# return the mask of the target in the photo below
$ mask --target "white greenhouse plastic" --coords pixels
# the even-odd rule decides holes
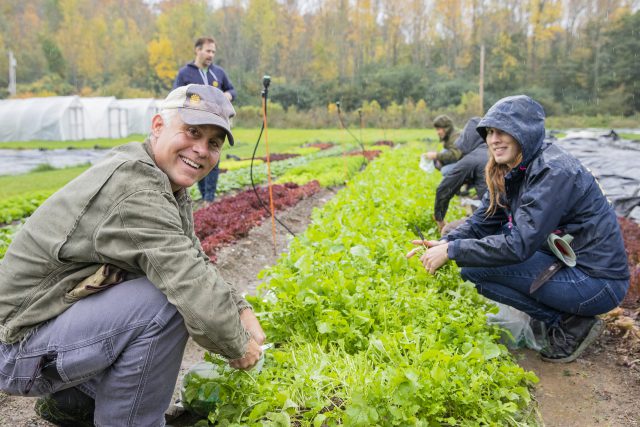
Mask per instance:
[[[125,137],[129,134],[128,127],[127,110],[122,107],[115,97],[90,97],[81,99],[84,109],[85,118],[84,123],[85,139],[100,138],[121,138]]]
[[[67,96],[63,97],[54,97],[0,100],[0,141],[57,140],[61,141],[70,140],[78,140],[86,138],[84,131],[84,108],[78,96]]]
[[[142,98],[138,99],[121,99],[117,101],[120,107],[127,111],[128,130],[128,134],[141,134],[145,135],[149,133],[151,126],[151,120],[155,114],[159,113],[159,105],[158,101],[152,98]]]
[[[159,110],[160,101],[152,98],[128,99],[117,99],[113,97],[94,97],[82,98],[78,96],[67,96],[63,97],[50,97],[0,100],[0,142],[42,140],[63,141],[102,138],[121,138],[134,134],[148,135],[152,118]]]

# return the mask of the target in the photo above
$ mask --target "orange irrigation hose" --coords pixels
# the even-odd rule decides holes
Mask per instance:
[[[346,185],[348,178],[348,172],[346,156],[346,148],[344,148],[343,151],[342,155],[343,161],[344,181]]]
[[[272,229],[273,247],[274,255],[277,255],[276,242],[275,215],[272,186],[272,181],[270,167],[270,158],[268,138],[267,116],[266,111],[266,96],[262,98],[262,106],[263,120],[265,140],[266,156],[267,168],[268,188],[269,194],[269,201],[271,216]]]

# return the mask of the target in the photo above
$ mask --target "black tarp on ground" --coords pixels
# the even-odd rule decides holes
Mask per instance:
[[[640,142],[631,141],[620,139],[615,132],[603,131],[583,131],[568,132],[564,138],[554,141],[581,160],[583,164],[591,170],[598,179],[609,200],[613,203],[617,214],[640,222]]]

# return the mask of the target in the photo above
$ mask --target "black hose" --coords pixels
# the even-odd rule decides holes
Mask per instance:
[[[265,127],[264,124],[264,119],[252,154],[250,169],[250,177],[252,188],[255,194],[257,199],[261,205],[270,216],[272,213],[270,209],[269,209],[260,197],[255,184],[253,176],[253,167],[256,154],[260,141],[262,135]],[[268,84],[265,84],[262,94],[264,98],[265,105],[264,110],[266,116],[267,105]],[[282,222],[275,216],[275,212],[273,212],[273,216],[276,221],[283,227],[293,236],[295,237],[295,233],[294,233]]]

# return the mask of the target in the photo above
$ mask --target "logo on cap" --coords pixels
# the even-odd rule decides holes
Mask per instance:
[[[190,98],[190,104],[196,105],[200,103],[201,99],[199,95],[197,94],[192,94]]]

